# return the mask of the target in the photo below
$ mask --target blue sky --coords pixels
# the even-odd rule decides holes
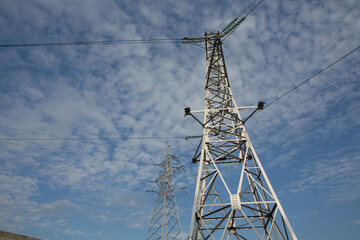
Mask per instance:
[[[188,136],[202,134],[201,126],[191,119],[184,118],[183,109],[189,106],[193,109],[203,108],[205,67],[205,51],[195,46],[176,43],[162,44],[108,45],[0,48],[0,139],[135,137]],[[155,180],[161,169],[150,164],[161,162],[165,158],[167,145],[171,145],[171,153],[180,156],[186,170],[175,175],[175,184],[180,187],[186,186],[189,196],[180,190],[177,197],[182,227],[186,235],[189,228],[197,166],[190,163],[198,140],[189,141],[179,138],[175,139],[94,141],[88,140],[69,141],[63,140],[0,141],[0,230],[8,231],[48,239],[145,239],[155,197],[143,191],[156,187],[147,181]],[[299,239],[356,239],[360,237],[360,124],[359,115],[360,95],[360,52],[359,49],[253,117],[247,123],[247,131],[274,188]],[[271,102],[360,45],[360,8],[357,0],[299,1],[264,1],[225,42],[223,46],[231,87],[239,106],[255,105],[259,101]],[[253,1],[201,1],[71,0],[58,1],[52,0],[3,0],[0,6],[0,44],[11,44],[138,39],[181,38],[220,30]]]

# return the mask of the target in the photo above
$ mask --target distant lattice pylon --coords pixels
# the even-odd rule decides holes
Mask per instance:
[[[146,240],[177,240],[181,239],[182,232],[177,207],[175,195],[175,186],[173,182],[173,174],[182,166],[178,167],[172,166],[172,161],[177,158],[170,154],[170,146],[168,146],[167,154],[165,160],[160,164],[156,165],[161,166],[164,168],[159,176],[154,182],[158,185],[158,189],[149,191],[157,193],[157,198],[147,233]]]

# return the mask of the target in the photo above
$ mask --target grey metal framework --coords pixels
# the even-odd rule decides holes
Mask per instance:
[[[176,167],[172,166],[172,161],[177,158],[170,154],[170,146],[168,146],[167,154],[166,157],[162,163],[156,165],[164,167],[161,173],[155,182],[158,186],[158,189],[149,191],[157,193],[157,198],[147,233],[146,240],[174,240],[181,239],[182,232],[177,207],[175,196],[175,186],[173,182],[173,174],[181,167]]]
[[[203,110],[193,111],[189,108],[185,108],[185,115],[194,117],[203,127],[203,136],[192,162],[198,162],[199,164],[189,236],[190,240],[214,239],[297,239],[295,234],[274,191],[245,129],[245,123],[254,112],[263,108],[264,102],[259,102],[257,106],[237,107],[229,82],[222,47],[222,38],[227,35],[223,33],[207,34],[199,38],[184,38],[185,43],[205,43],[207,65],[205,91],[205,106]],[[254,109],[253,113],[243,121],[239,111],[244,109]],[[197,114],[203,114],[203,123],[196,116]],[[239,23],[245,19],[238,19],[232,25]]]

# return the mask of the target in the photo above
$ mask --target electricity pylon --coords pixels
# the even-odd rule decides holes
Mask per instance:
[[[205,109],[193,112],[190,108],[185,108],[185,114],[193,117],[203,126],[203,136],[192,162],[199,162],[194,201],[189,236],[189,240],[212,239],[297,239],[295,234],[269,180],[246,131],[245,126],[246,121],[258,110],[262,110],[265,102],[259,102],[257,106],[237,107],[229,82],[222,47],[222,40],[229,36],[245,19],[238,17],[225,28],[222,32],[206,34],[202,37],[190,38],[184,38],[184,43],[200,44],[205,42],[207,68],[205,90]],[[239,111],[243,109],[251,109],[256,109],[243,121]],[[203,113],[203,123],[196,117],[196,113]]]
[[[176,159],[176,157],[170,154],[170,146],[168,146],[167,154],[165,160],[160,164],[155,164],[164,168],[158,178],[154,182],[158,185],[158,189],[154,190],[150,190],[150,192],[157,192],[157,198],[151,219],[146,238],[146,240],[176,240],[181,239],[182,232],[177,207],[175,196],[175,186],[173,182],[173,174],[179,169],[183,166],[176,167],[172,166],[172,160]]]

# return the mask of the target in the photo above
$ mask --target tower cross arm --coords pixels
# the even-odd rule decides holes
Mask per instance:
[[[196,44],[205,42],[207,38],[204,36],[200,36],[198,37],[186,37],[182,39],[182,43],[192,44]]]
[[[202,113],[208,111],[208,112],[212,112],[228,110],[233,110],[237,109],[240,110],[249,109],[258,108],[258,105],[254,106],[249,106],[229,108],[218,108],[214,109],[198,110],[190,110],[190,113]]]

